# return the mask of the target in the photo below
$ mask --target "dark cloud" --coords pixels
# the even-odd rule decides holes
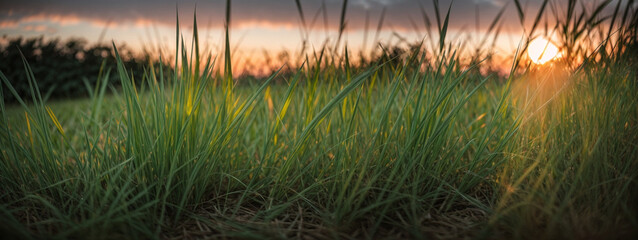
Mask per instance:
[[[135,1],[125,0],[84,1],[64,0],[55,1],[43,0],[23,0],[0,3],[0,20],[5,23],[47,18],[59,21],[80,19],[98,24],[125,24],[149,22],[171,26],[175,24],[175,13],[178,6],[181,22],[190,22],[193,11],[196,7],[201,27],[222,27],[225,13],[225,1],[184,1],[142,0]],[[406,0],[350,0],[347,12],[347,26],[349,30],[360,29],[364,26],[366,13],[370,15],[370,26],[376,26],[383,8],[387,9],[384,23],[385,27],[400,28],[412,30],[415,24],[421,28],[425,27],[420,6],[425,9],[433,24],[436,24],[432,1]],[[297,26],[301,23],[294,0],[234,0],[232,4],[232,25],[241,25],[256,23],[274,26],[280,25],[289,26]],[[478,11],[482,25],[487,25],[507,0],[458,0],[453,3],[450,22],[451,28],[475,27],[475,15]],[[318,12],[322,6],[322,0],[302,0],[303,11],[309,25],[315,19],[315,29],[322,28],[324,23],[323,14]],[[325,0],[329,28],[337,27],[340,16],[342,1],[336,0]],[[451,2],[447,0],[441,0],[440,11],[443,16]],[[504,17],[511,20],[516,17],[512,3]],[[536,6],[540,0],[528,1],[529,8]]]
[[[175,26],[176,7],[178,8],[181,22],[186,25],[190,25],[194,9],[197,9],[199,27],[220,28],[224,26],[225,7],[226,1],[199,1],[187,0],[183,1],[167,0],[113,0],[91,1],[63,0],[53,1],[45,0],[0,1],[0,28],[15,27],[17,23],[28,21],[54,21],[62,24],[72,22],[87,21],[99,26],[153,23],[160,25]],[[425,28],[425,22],[421,9],[425,10],[433,27],[436,28],[436,17],[432,0],[349,0],[346,17],[348,30],[360,30],[365,26],[365,15],[369,15],[369,29],[374,29],[378,23],[382,10],[386,9],[384,25],[384,29],[405,30],[411,31],[417,29],[422,32]],[[255,25],[279,27],[284,26],[299,28],[300,20],[294,0],[234,0],[232,4],[231,25],[235,27],[240,26]],[[474,30],[477,26],[485,29],[501,9],[507,7],[500,23],[510,29],[521,29],[514,3],[508,0],[457,0],[452,3],[450,18],[450,29]],[[302,8],[307,22],[316,30],[324,27],[323,13],[319,11],[324,3],[327,10],[328,27],[332,29],[338,28],[342,4],[342,0],[301,0]],[[542,0],[522,0],[530,23]],[[452,0],[440,0],[439,10],[443,19]],[[559,5],[565,1],[552,1],[552,4]]]

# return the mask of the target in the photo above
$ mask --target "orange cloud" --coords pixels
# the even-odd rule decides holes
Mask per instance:
[[[0,28],[14,28],[18,26],[18,22],[14,20],[6,20],[4,21],[0,21]]]
[[[29,31],[41,32],[54,33],[56,32],[56,29],[45,25],[28,25],[23,27],[24,30]]]

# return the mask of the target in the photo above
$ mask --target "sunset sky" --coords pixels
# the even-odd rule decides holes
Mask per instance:
[[[210,1],[140,0],[134,1],[120,0],[86,1],[61,0],[56,1],[40,0],[0,1],[0,35],[7,38],[40,36],[65,39],[76,37],[87,39],[90,44],[95,42],[123,44],[137,50],[144,46],[172,50],[175,40],[176,7],[178,10],[183,34],[188,40],[192,27],[192,16],[196,8],[201,42],[213,49],[219,49],[222,44],[226,1]],[[240,50],[238,56],[263,55],[264,51],[275,54],[283,50],[294,51],[300,49],[302,42],[302,23],[294,0],[235,0],[231,6],[231,43]],[[436,32],[436,17],[432,1],[424,0],[353,0],[348,2],[344,40],[352,50],[374,47],[376,29],[383,10],[386,9],[385,16],[377,41],[396,44],[403,39],[409,42],[429,41],[421,8],[422,5],[432,24],[432,30]],[[475,38],[483,32],[502,8],[506,9],[500,23],[501,31],[495,51],[511,54],[521,37],[522,30],[514,4],[507,0],[457,0],[452,3],[448,35],[451,42]],[[320,48],[324,41],[335,41],[337,33],[343,0],[300,0],[309,30],[310,49]],[[526,21],[530,23],[543,0],[522,0],[525,11],[529,13]],[[439,6],[443,19],[451,1],[441,0]],[[366,16],[368,16],[369,33],[365,36]],[[325,5],[325,16],[322,10]]]

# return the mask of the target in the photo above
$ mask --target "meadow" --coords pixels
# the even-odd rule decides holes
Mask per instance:
[[[549,239],[626,239],[638,236],[638,61],[638,15],[632,2],[604,2],[591,9],[574,10],[579,2],[570,0],[566,13],[550,13],[551,1],[545,1],[513,56],[509,73],[502,77],[484,72],[490,56],[478,54],[467,64],[457,45],[445,37],[450,13],[436,8],[436,39],[397,56],[382,51],[367,64],[355,64],[346,48],[342,53],[326,48],[309,54],[287,74],[281,76],[276,72],[262,81],[238,84],[232,74],[230,42],[226,33],[226,47],[218,56],[200,52],[196,19],[191,48],[184,45],[178,24],[176,38],[179,43],[172,67],[149,63],[139,85],[115,49],[117,69],[103,69],[90,89],[88,99],[43,101],[28,62],[23,63],[32,95],[27,99],[18,95],[4,74],[0,72],[0,93],[11,92],[19,103],[0,105],[0,232],[14,238],[164,239],[183,238],[316,238]],[[558,34],[563,57],[540,65],[533,64],[525,55],[528,41],[544,34],[536,31],[546,13],[555,18],[554,31]],[[591,34],[604,36],[593,48],[584,47]],[[112,73],[118,77],[121,87],[115,91],[108,87]],[[515,4],[523,25],[526,14],[517,0]],[[497,36],[498,15],[488,30]],[[614,11],[609,17],[601,13],[606,6]],[[223,69],[217,69],[215,60],[223,61]]]

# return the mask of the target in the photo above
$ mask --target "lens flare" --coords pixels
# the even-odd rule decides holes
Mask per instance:
[[[548,40],[541,38],[537,38],[529,43],[527,52],[530,59],[536,64],[543,64],[555,58],[559,53],[558,48]]]

